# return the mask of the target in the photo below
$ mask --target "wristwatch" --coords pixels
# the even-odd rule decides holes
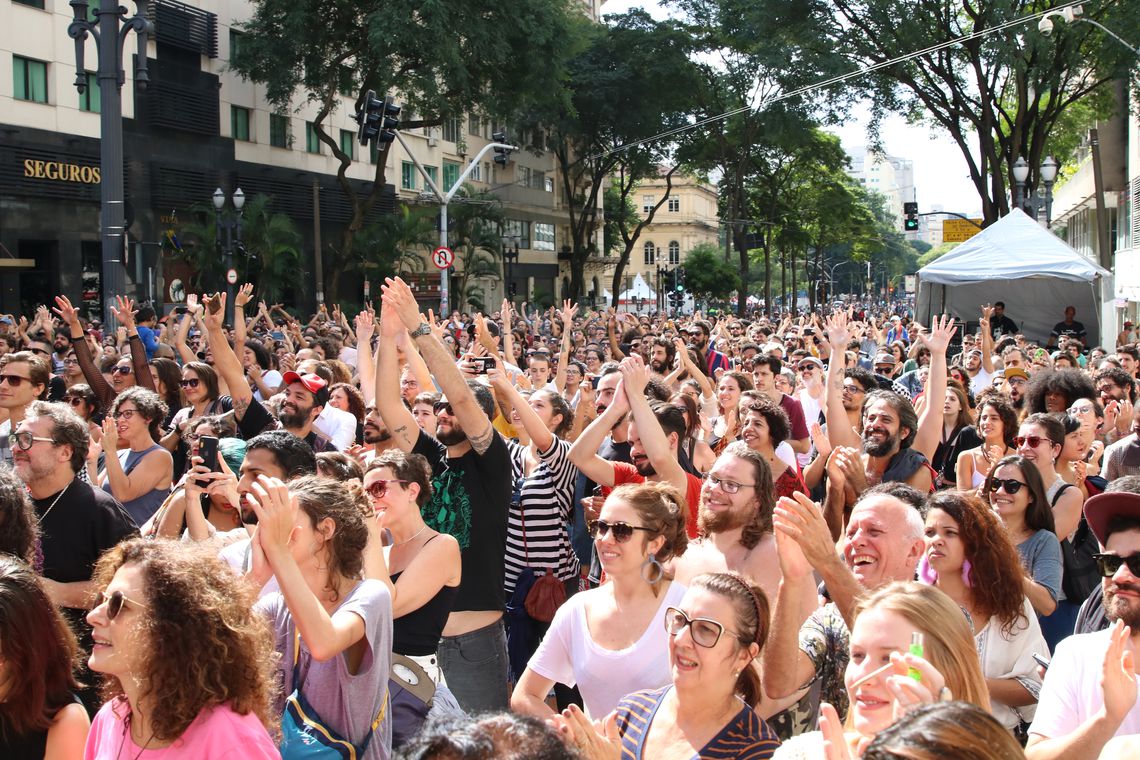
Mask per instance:
[[[418,327],[411,331],[409,334],[413,340],[419,337],[427,335],[431,333],[431,326],[425,322],[421,322]]]

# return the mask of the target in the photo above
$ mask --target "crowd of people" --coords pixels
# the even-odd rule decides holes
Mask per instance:
[[[323,306],[307,323],[280,306],[254,302],[249,284],[227,295],[194,295],[167,315],[117,298],[114,330],[82,316],[63,295],[28,318],[0,318],[0,521],[0,758],[131,758],[702,758],[1124,758],[1140,756],[1135,652],[1140,642],[1140,350],[1126,330],[1113,348],[1091,347],[1071,307],[1049,336],[1025,336],[1001,303],[920,325],[903,307],[858,307],[784,316],[652,315],[510,304],[491,314],[423,314],[411,288],[399,278],[386,280],[379,303],[354,317]]]

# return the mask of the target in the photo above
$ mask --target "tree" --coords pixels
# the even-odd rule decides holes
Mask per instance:
[[[477,310],[486,311],[486,294],[479,282],[486,279],[497,280],[503,275],[500,264],[504,244],[503,233],[504,215],[500,199],[490,191],[476,191],[466,184],[456,195],[449,207],[448,242],[456,257],[456,271],[453,281],[457,306],[469,304]]]
[[[687,255],[683,263],[685,271],[685,289],[697,298],[715,301],[727,300],[733,291],[738,290],[740,282],[739,274],[730,262],[726,261],[718,246],[711,244],[701,244],[694,247]]]
[[[653,222],[657,212],[670,198],[674,173],[679,169],[679,164],[671,167],[658,167],[658,173],[666,182],[662,193],[642,216],[631,216],[619,213],[612,223],[620,240],[618,260],[615,265],[612,281],[612,306],[618,307],[624,271],[630,260],[632,252],[643,230]],[[617,195],[616,201],[618,208],[628,208],[633,206],[632,196],[639,186],[640,167],[636,168],[629,162],[623,162],[616,173],[611,179],[611,187],[607,192],[607,198],[611,190]],[[607,216],[607,226],[611,222]]]
[[[352,206],[353,216],[327,253],[325,287],[329,301],[337,298],[339,276],[352,266],[354,237],[361,231],[386,185],[385,167],[391,143],[381,144],[371,185],[362,190],[346,176],[353,161],[341,148],[337,133],[344,116],[339,116],[335,130],[330,123],[346,93],[357,96],[367,90],[398,93],[404,108],[404,128],[435,126],[473,112],[504,122],[536,109],[550,109],[564,98],[563,80],[571,11],[566,0],[503,0],[492,4],[452,0],[300,0],[253,0],[253,17],[238,26],[242,36],[230,64],[241,76],[265,85],[268,102],[283,112],[305,102],[318,108],[312,126],[319,140],[340,163],[336,180]]]
[[[1137,82],[1134,54],[1089,23],[1058,24],[1052,37],[1041,34],[1035,20],[880,69],[865,80],[874,99],[874,126],[887,113],[903,113],[916,122],[928,122],[945,130],[958,144],[982,203],[984,222],[987,226],[1009,211],[1009,188],[1013,186],[1011,167],[1016,157],[1024,156],[1030,168],[1028,190],[1037,187],[1041,162],[1052,150],[1064,150],[1064,145],[1053,146],[1055,129],[1064,124],[1064,115],[1079,104],[1092,105],[1092,115],[1104,117],[1113,111],[1112,83],[1120,80]],[[949,4],[939,0],[832,0],[815,4],[811,14],[829,34],[832,48],[864,64],[878,64],[969,33],[983,31],[1043,9],[1039,0],[1011,0]],[[1120,2],[1085,6],[1087,16],[1135,40],[1140,34],[1140,3]],[[803,50],[799,53],[811,57],[816,51]]]
[[[354,249],[361,251],[361,266],[374,267],[376,280],[393,275],[400,275],[406,270],[421,271],[424,267],[424,252],[438,240],[438,229],[433,210],[413,209],[406,205],[401,205],[395,214],[385,215],[362,230],[355,242]]]

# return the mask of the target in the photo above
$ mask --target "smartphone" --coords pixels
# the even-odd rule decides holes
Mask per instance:
[[[596,390],[598,386],[600,380],[600,376],[592,376],[591,381],[592,387]]]
[[[470,360],[476,374],[487,374],[488,370],[496,365],[493,357],[474,357]]]
[[[209,436],[203,436],[199,438],[198,451],[198,456],[202,458],[203,464],[212,472],[216,472],[221,471],[217,461],[219,441],[217,437]],[[200,486],[204,487],[208,485],[208,481],[198,480]]]
[[[1032,653],[1032,657],[1037,664],[1043,668],[1047,670],[1050,664],[1050,660],[1037,653]]]
[[[188,309],[185,305],[178,305],[173,308],[173,314],[178,315],[182,315],[186,313]]]

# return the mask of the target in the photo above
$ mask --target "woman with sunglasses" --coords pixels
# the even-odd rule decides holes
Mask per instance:
[[[106,380],[97,365],[85,338],[85,334],[77,311],[66,296],[57,296],[53,311],[69,326],[71,346],[79,363],[83,375],[96,394],[101,405],[106,408],[118,393],[137,384],[153,390],[153,381],[147,367],[146,351],[134,322],[134,305],[130,298],[116,296],[116,306],[112,306],[112,312],[128,335],[129,355],[117,360],[111,371],[111,382]]]
[[[93,581],[102,592],[88,617],[95,643],[89,662],[92,670],[103,675],[106,702],[95,717],[84,754],[86,760],[120,760],[161,753],[163,757],[203,759],[232,757],[279,758],[267,728],[275,722],[271,704],[275,688],[272,633],[262,617],[253,611],[253,591],[209,550],[170,542],[135,539],[118,545],[99,558]]]
[[[601,508],[599,518],[588,523],[597,556],[608,581],[604,585],[573,595],[559,608],[541,644],[517,684],[511,698],[512,710],[542,718],[554,715],[545,699],[555,682],[578,687],[588,716],[597,720],[607,715],[625,695],[643,689],[660,689],[671,681],[664,624],[666,607],[678,605],[685,590],[665,574],[662,564],[683,553],[688,542],[686,506],[682,495],[666,483],[622,485],[611,492]]]
[[[607,740],[575,705],[567,709],[557,721],[562,737],[586,758],[612,757],[619,747],[624,758],[695,757],[726,757],[762,760],[772,757],[780,740],[750,706],[761,700],[761,683],[753,664],[766,638],[769,622],[769,603],[761,590],[737,573],[709,573],[696,576],[680,602],[667,608],[663,625],[667,634],[671,682],[663,687],[631,693],[622,699],[607,722],[612,739]]]
[[[1064,425],[1053,415],[1045,413],[1033,413],[1021,423],[1015,442],[1017,453],[1035,466],[1041,478],[1046,498],[1052,509],[1058,538],[1062,540],[1075,533],[1081,519],[1084,497],[1078,488],[1064,480],[1057,471],[1056,463],[1065,441]]]
[[[1018,554],[996,515],[977,497],[960,492],[944,491],[932,495],[927,503],[926,528],[926,550],[919,564],[919,578],[943,591],[969,614],[995,717],[1009,729],[1015,729],[1022,720],[1031,721],[1041,685],[1033,653],[1046,654],[1048,648],[1032,606],[1025,594],[1025,576]]]
[[[973,440],[981,439],[979,444],[958,453],[954,460],[955,476],[958,490],[977,492],[982,486],[994,463],[1014,452],[1013,442],[1017,431],[1017,415],[1015,409],[1003,395],[991,391],[980,395],[977,413],[977,421]]]
[[[1049,616],[1054,612],[1061,589],[1062,557],[1060,545],[1056,535],[1052,511],[1046,499],[1040,476],[1035,467],[1022,457],[1014,455],[1003,458],[997,463],[984,484],[982,494],[1004,525],[1017,550],[1026,573],[1024,591],[1039,616]]]
[[[991,702],[968,620],[958,605],[939,589],[913,582],[893,582],[860,598],[855,604],[850,632],[849,655],[844,675],[848,705],[821,704],[819,724],[822,730],[798,735],[784,743],[775,753],[774,760],[812,760],[845,756],[839,752],[828,754],[823,742],[834,742],[857,758],[861,748],[905,713],[921,705],[954,699],[965,701],[990,711]],[[919,656],[909,652],[917,634],[922,642],[923,654]],[[913,668],[922,677],[915,679],[908,674]],[[799,562],[810,569],[801,552]]]
[[[75,674],[77,646],[74,634],[58,609],[47,596],[40,578],[31,567],[13,556],[0,554],[0,756],[10,760],[70,760],[82,755],[90,723],[88,716],[76,693],[79,687]]]
[[[69,387],[65,391],[61,401],[67,404],[75,414],[88,423],[92,429],[98,427],[95,418],[99,409],[97,397],[91,387],[85,383],[78,383]]]
[[[209,415],[219,415],[232,411],[232,397],[220,393],[219,378],[213,367],[203,362],[188,362],[183,367],[179,384],[186,403],[173,417],[162,440],[162,445],[174,455],[175,473],[179,478],[189,467],[189,445],[185,437],[189,432],[186,423],[190,420]]]
[[[64,368],[62,376],[64,382],[65,388],[70,388],[78,384],[85,384],[86,380],[74,349],[69,349],[65,352],[63,362]]]
[[[115,397],[110,413],[103,423],[101,443],[91,443],[88,454],[88,475],[92,475],[102,449],[104,469],[92,480],[117,499],[139,526],[146,523],[170,493],[173,475],[173,461],[170,453],[157,443],[160,425],[166,414],[166,405],[155,392],[142,388],[131,388]]]
[[[432,494],[430,467],[424,457],[392,448],[371,461],[364,475],[364,488],[377,518],[373,523],[389,534],[391,541],[383,548],[384,572],[380,579],[391,583],[393,598],[393,652],[415,659],[438,685],[445,682],[437,657],[438,643],[458,592],[462,570],[459,544],[453,536],[433,530],[424,523],[420,510]]]

